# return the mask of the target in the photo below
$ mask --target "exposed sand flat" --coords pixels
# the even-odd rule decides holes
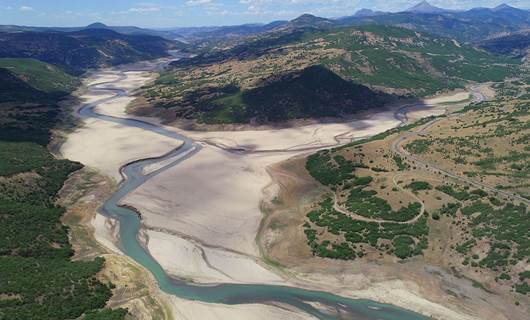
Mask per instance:
[[[284,280],[269,270],[258,264],[256,260],[236,253],[207,247],[203,247],[207,261],[214,267],[219,270],[223,270],[234,282],[247,283],[252,283],[285,284]]]
[[[268,184],[270,179],[265,169],[267,165],[284,159],[286,155],[259,155],[243,156],[231,153],[212,147],[206,146],[198,154],[148,181],[124,198],[123,203],[133,206],[141,212],[145,224],[151,227],[167,229],[192,237],[212,246],[223,247],[251,255],[258,256],[258,249],[254,240],[261,220],[260,201],[262,195],[261,190]]]
[[[122,96],[124,97],[118,97],[106,103],[104,103],[96,107],[95,110],[98,113],[114,116],[121,117],[125,117],[125,115],[122,111],[124,106],[128,105],[133,99],[133,98],[126,96]]]
[[[135,90],[140,87],[144,85],[147,82],[153,79],[153,77],[152,73],[147,72],[143,71],[131,71],[127,72],[124,73],[128,77],[125,80],[120,82],[119,87],[121,89],[123,89],[127,91]]]
[[[430,116],[439,116],[458,109],[463,107],[468,104],[472,96],[469,92],[466,91],[443,95],[423,100],[423,101],[427,106],[415,106],[408,108],[407,113],[407,117],[410,121],[414,121]],[[484,89],[481,87],[479,91],[484,95]]]
[[[302,127],[271,130],[257,130],[210,132],[186,131],[179,130],[181,133],[195,139],[218,145],[224,148],[243,148],[250,151],[277,150],[286,150],[290,151],[303,150],[309,148],[315,148],[337,144],[336,137],[346,138],[363,137],[384,131],[397,126],[400,122],[394,118],[394,112],[390,111],[382,111],[368,116],[364,119],[341,123],[327,123],[307,125]]]
[[[93,219],[91,223],[94,228],[94,236],[98,242],[107,248],[116,253],[121,253],[121,250],[118,249],[115,242],[118,232],[119,225],[115,225],[115,221],[100,214],[95,214]]]
[[[458,92],[439,96],[425,99],[423,103],[431,105],[434,104],[443,104],[450,103],[463,102],[467,100],[471,97],[470,93],[465,91],[461,91],[463,92]]]
[[[92,103],[98,100],[112,97],[114,96],[113,94],[105,93],[98,93],[84,92],[78,97],[82,99],[84,103]]]
[[[301,320],[316,319],[315,317],[302,313],[283,309],[273,306],[258,304],[236,305],[209,304],[179,299],[171,295],[173,312],[176,319],[189,320],[194,320],[198,319],[203,320],[272,320]]]
[[[181,238],[164,233],[150,230],[146,232],[148,236],[147,248],[152,255],[168,273],[179,278],[204,283],[218,283],[232,281],[229,277],[208,265],[203,257],[203,251],[201,247],[196,245],[191,242]]]
[[[144,130],[113,123],[93,118],[83,119],[83,125],[68,135],[68,138],[61,147],[61,154],[66,158],[77,161],[99,170],[106,175],[112,177],[117,181],[122,180],[118,169],[126,163],[143,158],[160,156],[182,145],[182,142]],[[99,113],[114,115],[118,110],[123,111],[132,99],[128,97],[119,97],[96,107],[95,111]],[[118,83],[124,82],[127,89],[131,90],[139,87],[149,80],[145,72],[130,72],[131,76]],[[94,74],[85,81],[85,85],[92,85],[119,79],[119,75],[114,71],[109,71],[102,73]],[[115,96],[111,93],[87,92],[81,91],[79,97],[85,103],[92,103],[98,100]]]
[[[354,298],[371,299],[400,306],[407,306],[408,309],[433,317],[434,319],[455,320],[480,320],[480,318],[454,311],[449,308],[438,303],[435,303],[423,298],[418,289],[417,283],[406,282],[399,280],[386,281],[375,283],[371,283],[369,288],[366,289],[353,291],[344,290],[340,293]],[[331,282],[336,280],[327,279],[324,275],[325,279]],[[335,286],[341,286],[341,283],[336,283]],[[322,279],[318,280],[322,283]]]
[[[270,271],[258,265],[253,259],[243,255],[213,248],[205,247],[193,242],[174,235],[156,231],[148,230],[146,232],[148,236],[147,248],[153,256],[162,266],[166,271],[173,275],[183,279],[189,279],[195,282],[202,283],[282,283],[282,279]]]
[[[95,73],[90,76],[83,81],[84,85],[88,86],[117,80],[119,76],[117,73],[110,70],[107,70],[107,71]]]
[[[131,71],[123,72],[115,70],[110,70],[105,73],[105,77],[100,80],[96,78],[86,84],[89,85],[99,84],[110,81],[115,81],[123,75],[125,77],[117,83],[113,83],[105,84],[106,88],[116,88],[130,92],[135,90],[146,84],[149,81],[153,79],[153,74],[145,71]]]
[[[192,148],[184,152],[172,157],[170,157],[164,160],[146,165],[143,169],[141,174],[146,175],[158,170],[164,167],[173,163],[179,159],[183,158],[196,149],[195,147]]]
[[[181,145],[180,141],[161,136],[138,128],[134,128],[101,120],[91,118],[85,120],[83,126],[70,134],[61,148],[61,153],[64,157],[74,161],[78,161],[90,167],[96,168],[106,175],[112,177],[117,181],[121,181],[121,176],[119,170],[121,166],[132,161],[148,157],[160,156]]]
[[[408,108],[407,113],[407,118],[411,121],[415,121],[425,117],[434,116],[438,116],[442,115],[446,113],[446,109],[445,107],[441,107],[435,106],[437,107],[412,107]]]
[[[122,202],[136,208],[142,213],[143,223],[151,228],[168,230],[177,234],[185,235],[207,245],[223,248],[231,251],[212,250],[202,247],[210,265],[215,264],[217,270],[230,277],[230,281],[271,283],[279,280],[252,259],[229,252],[233,251],[256,257],[260,255],[255,240],[262,216],[260,205],[264,189],[270,183],[270,178],[266,170],[268,166],[298,154],[302,151],[239,154],[229,152],[206,144],[201,151],[189,159],[151,179],[125,197]],[[232,147],[246,147],[255,146],[262,151],[268,148],[303,149],[309,146],[316,147],[336,143],[335,135],[346,133],[349,139],[379,133],[400,123],[391,116],[390,112],[368,120],[363,120],[356,124],[360,130],[352,130],[353,124],[328,125],[320,131],[315,127],[311,129],[315,134],[307,134],[308,128],[288,129],[278,131],[229,132],[213,133],[221,136],[215,140],[225,146],[232,142]],[[176,252],[181,252],[173,246],[166,246],[159,236],[149,239],[149,249],[153,255],[168,272],[178,275],[182,260]],[[218,273],[210,268],[201,270],[205,273],[194,280],[198,282],[219,282]],[[211,132],[195,134],[214,137]],[[194,259],[205,257],[196,255]]]

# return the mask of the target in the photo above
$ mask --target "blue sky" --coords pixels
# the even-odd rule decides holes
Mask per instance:
[[[350,15],[361,8],[366,8],[391,11],[399,11],[416,4],[420,0],[149,0],[145,1],[123,0],[0,0],[0,24],[10,24],[40,26],[79,26],[98,21],[111,25],[135,25],[143,27],[159,27],[225,25],[291,19],[303,13],[309,13],[326,17],[334,17]],[[517,7],[530,9],[530,0],[432,0],[431,3],[445,8],[460,9],[465,9],[479,6],[492,7],[504,2]]]

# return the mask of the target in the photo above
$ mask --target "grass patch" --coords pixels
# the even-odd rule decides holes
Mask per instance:
[[[414,181],[409,184],[405,187],[410,189],[414,192],[425,190],[431,190],[434,188],[428,182],[422,181]]]
[[[419,140],[415,140],[405,145],[405,149],[410,152],[416,154],[422,154],[428,151],[430,146],[432,145],[432,140],[421,139]]]
[[[407,221],[417,216],[420,212],[421,208],[421,204],[416,202],[411,203],[407,206],[401,208],[397,211],[393,211],[387,201],[376,196],[377,192],[372,190],[368,191],[364,190],[363,187],[358,187],[351,190],[346,203],[346,208],[350,211],[363,216],[376,219],[398,221]]]

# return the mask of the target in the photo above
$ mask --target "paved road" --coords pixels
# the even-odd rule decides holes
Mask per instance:
[[[467,184],[472,185],[478,188],[505,196],[510,199],[514,200],[518,200],[530,206],[530,200],[527,199],[521,196],[507,191],[498,189],[481,182],[453,173],[434,164],[428,162],[406,151],[402,146],[405,141],[414,136],[422,135],[435,124],[447,118],[437,118],[421,126],[415,131],[410,131],[401,135],[392,142],[391,147],[391,151],[398,154],[402,157],[415,163],[417,167],[422,168],[434,173],[440,173],[446,176]],[[486,100],[485,95],[476,87],[470,87],[471,90],[476,102],[481,102]],[[454,117],[459,116],[458,114],[449,114],[448,117]]]
[[[434,119],[422,125],[415,131],[409,131],[402,134],[391,143],[391,151],[398,154],[402,157],[415,163],[417,167],[421,167],[433,173],[440,173],[460,181],[491,192],[495,192],[503,195],[511,199],[516,199],[530,205],[530,200],[509,192],[495,188],[480,182],[468,178],[463,176],[457,175],[421,159],[411,154],[402,147],[403,143],[411,137],[424,135],[429,129],[440,121],[450,117],[456,117],[460,114],[447,114],[447,117]],[[368,222],[385,223],[410,224],[415,223],[422,216],[425,211],[425,207],[424,202],[411,192],[398,185],[396,181],[396,176],[392,177],[394,186],[409,194],[422,205],[420,213],[410,220],[404,221],[383,220],[362,216],[347,210],[339,205],[338,199],[336,193],[334,196],[334,203],[333,208],[337,211],[350,216],[357,220]],[[488,99],[480,90],[480,86],[470,86],[469,89],[474,98],[474,102],[482,102]],[[406,125],[406,114],[403,107],[403,118],[402,125]]]

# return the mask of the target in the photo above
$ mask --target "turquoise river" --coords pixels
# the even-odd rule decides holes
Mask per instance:
[[[206,303],[235,304],[261,303],[275,305],[289,305],[320,319],[394,320],[423,320],[428,318],[413,312],[387,304],[383,304],[368,300],[350,299],[322,291],[314,291],[288,286],[245,284],[223,284],[207,286],[188,283],[168,276],[162,268],[144,248],[139,242],[138,235],[141,225],[141,221],[139,215],[130,209],[118,206],[119,201],[130,192],[154,176],[160,174],[169,168],[177,165],[183,161],[192,161],[192,156],[201,150],[201,146],[187,137],[153,124],[135,119],[115,117],[101,114],[94,111],[97,106],[127,94],[125,90],[119,88],[119,81],[125,79],[126,75],[122,72],[118,80],[92,85],[87,89],[96,94],[113,93],[113,97],[101,99],[92,103],[83,105],[79,110],[80,116],[87,118],[91,117],[111,122],[151,131],[164,136],[184,141],[183,146],[159,158],[151,158],[133,162],[121,168],[121,172],[125,179],[120,184],[117,191],[106,201],[100,210],[102,214],[118,220],[120,228],[120,249],[126,254],[151,272],[164,292],[186,299],[201,301]],[[174,157],[179,154],[184,155],[171,163],[153,172],[142,174],[142,168],[150,164]],[[335,310],[335,312],[324,311],[320,308],[313,307],[317,303],[324,306],[326,310]]]

